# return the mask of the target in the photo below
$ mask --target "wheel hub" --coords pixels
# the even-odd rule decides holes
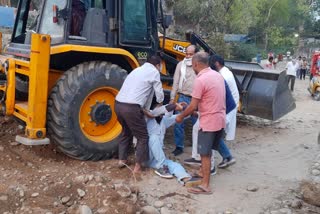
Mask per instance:
[[[91,120],[97,124],[98,125],[104,125],[108,123],[111,120],[112,116],[112,110],[110,106],[110,105],[104,103],[106,102],[97,102],[96,104],[91,107],[91,113],[90,111]]]

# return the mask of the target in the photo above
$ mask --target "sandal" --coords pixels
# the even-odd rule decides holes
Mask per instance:
[[[196,194],[211,195],[212,193],[212,191],[205,188],[199,185],[200,186],[192,187],[194,188],[189,188],[187,191],[190,193]]]
[[[190,175],[194,178],[202,178],[204,177],[199,174],[200,173],[195,172]]]
[[[192,187],[197,186],[201,184],[202,180],[201,178],[193,177],[190,178],[190,179],[184,182],[184,186],[189,188]]]

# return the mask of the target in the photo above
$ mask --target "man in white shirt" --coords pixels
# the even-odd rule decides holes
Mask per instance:
[[[291,81],[291,88],[290,88],[292,92],[294,89],[295,79],[296,77],[297,71],[299,68],[299,67],[298,63],[294,60],[293,61],[290,57],[289,61],[286,66],[286,70],[288,78],[288,85]]]
[[[141,165],[149,160],[148,135],[147,127],[143,111],[143,108],[149,109],[154,94],[155,92],[157,103],[163,103],[164,95],[160,78],[160,73],[159,73],[161,61],[160,57],[156,56],[150,56],[144,65],[135,69],[127,76],[117,96],[116,95],[115,111],[119,121],[122,126],[122,135],[119,144],[119,167],[127,165],[128,151],[134,135],[137,139],[136,152],[136,162],[134,172],[137,173],[141,171]]]

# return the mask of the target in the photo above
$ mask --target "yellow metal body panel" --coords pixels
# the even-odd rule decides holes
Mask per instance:
[[[97,53],[123,56],[128,62],[133,69],[139,66],[138,62],[132,54],[125,50],[118,48],[98,47],[74,45],[63,45],[50,47],[50,36],[46,35],[34,34],[32,36],[31,44],[30,61],[26,61],[18,59],[11,58],[7,56],[0,55],[0,60],[2,63],[8,60],[9,66],[7,73],[7,85],[0,88],[2,90],[6,92],[6,115],[13,115],[26,123],[26,129],[25,133],[27,138],[34,139],[44,138],[46,135],[46,125],[47,103],[49,93],[63,73],[63,71],[55,70],[49,68],[50,64],[50,56],[56,54],[74,51],[87,53],[88,55],[92,53]],[[28,102],[15,102],[15,80],[16,74],[20,74],[29,77],[29,83]],[[100,141],[108,140],[119,134],[119,130],[121,131],[120,125],[118,130],[117,126],[113,127],[114,133],[112,136],[108,136],[104,135],[100,136],[91,136],[88,138],[98,142]],[[0,68],[0,72],[4,72],[4,68]]]
[[[9,66],[7,76],[6,96],[6,114],[9,115],[13,114],[14,110],[15,100],[15,60],[13,59],[9,59]]]
[[[165,48],[164,46],[165,51],[176,56],[177,60],[180,61],[185,57],[186,49],[191,43],[186,41],[182,41],[170,39],[171,38],[166,38],[165,41]],[[160,48],[164,47],[163,46],[163,37],[161,37],[159,38],[160,42]]]
[[[63,71],[52,70],[52,68],[49,72],[48,85],[48,93],[50,93],[51,89],[55,86],[59,78],[62,76],[63,72]]]
[[[100,47],[91,46],[71,45],[61,45],[59,46],[55,46],[51,48],[51,55],[68,52],[73,51],[83,52],[88,53],[95,53],[108,54],[124,56],[129,63],[132,68],[135,68],[139,66],[139,64],[135,57],[129,52],[123,49],[118,48]]]
[[[33,34],[31,43],[30,64],[29,87],[29,94],[27,114],[26,136],[32,139],[43,138],[46,136],[46,129],[44,128],[46,124],[47,103],[48,95],[48,83],[50,55],[50,36],[46,35]]]

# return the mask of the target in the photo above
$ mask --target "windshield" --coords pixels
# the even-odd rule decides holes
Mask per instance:
[[[122,0],[122,15],[121,20],[122,18],[121,27],[122,28],[121,35],[121,39],[123,43],[134,42],[144,43],[148,43],[149,39],[148,32],[148,26],[146,6],[146,1],[144,0],[133,1],[131,0]]]
[[[53,10],[53,6],[56,5],[59,11],[63,10],[66,6],[66,0],[47,0],[43,8],[42,18],[39,30],[39,33],[43,34],[47,34],[51,36],[51,44],[56,44],[62,42],[64,37],[64,31],[65,29],[64,24],[65,26],[65,21],[61,18],[59,18],[57,23],[53,23],[53,15],[54,17]]]
[[[18,11],[16,17],[16,21],[13,35],[12,40],[12,42],[17,43],[23,43],[27,44],[31,42],[30,41],[29,32],[34,32],[36,31],[37,21],[39,14],[39,13],[43,0],[21,0],[19,6]]]

